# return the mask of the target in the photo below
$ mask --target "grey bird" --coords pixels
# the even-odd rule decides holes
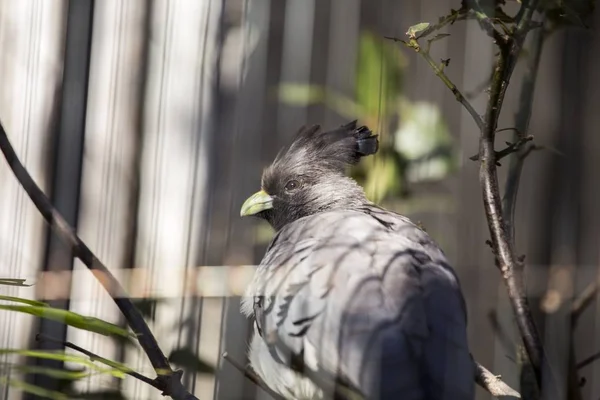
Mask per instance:
[[[271,165],[263,172],[261,190],[247,199],[241,209],[241,216],[256,216],[269,222],[276,232],[242,300],[241,311],[253,320],[254,331],[249,350],[250,366],[272,390],[289,399],[363,398],[368,399],[474,399],[474,365],[468,348],[466,308],[458,279],[443,252],[428,234],[404,216],[384,209],[368,201],[362,188],[345,174],[348,167],[378,150],[378,138],[368,128],[353,122],[326,132],[318,126],[301,128],[290,145],[282,150]]]

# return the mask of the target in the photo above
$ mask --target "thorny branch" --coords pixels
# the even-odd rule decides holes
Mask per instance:
[[[0,148],[9,166],[17,179],[46,221],[72,251],[75,256],[80,259],[93,274],[113,299],[137,337],[140,344],[158,375],[155,382],[163,393],[175,399],[193,400],[197,398],[185,389],[181,382],[182,371],[173,371],[167,359],[160,348],[154,336],[137,308],[133,304],[123,288],[107,267],[103,264],[77,235],[74,230],[54,207],[48,198],[37,185],[16,154],[1,123],[0,124]]]
[[[543,352],[539,335],[535,326],[529,305],[525,293],[520,271],[522,267],[514,250],[514,244],[507,222],[503,216],[497,173],[497,155],[494,148],[495,134],[498,120],[509,81],[522,48],[524,40],[537,4],[537,0],[523,1],[522,8],[523,12],[508,46],[500,46],[500,53],[495,64],[493,79],[489,89],[490,97],[485,116],[485,129],[481,132],[479,158],[481,163],[479,176],[481,185],[485,211],[490,232],[493,251],[504,280],[526,350],[534,371],[539,387],[541,384],[541,368],[543,360]]]
[[[414,49],[418,53],[427,61],[435,73],[455,96],[456,100],[460,102],[473,118],[480,130],[484,129],[484,123],[481,117],[477,112],[472,105],[457,87],[443,71],[443,65],[437,65],[430,55],[428,51],[420,46],[417,39],[412,39],[408,42],[394,37],[385,37],[388,39],[398,42],[402,42],[407,46]]]
[[[427,51],[423,52],[417,40],[425,35],[421,34],[404,43],[422,55],[432,68],[436,74],[455,95],[459,101],[473,117],[481,132],[478,158],[480,162],[480,171],[479,175],[485,211],[491,238],[491,246],[506,286],[528,357],[534,370],[538,386],[541,386],[541,371],[544,360],[540,337],[537,331],[525,293],[524,286],[520,273],[523,261],[515,253],[512,230],[513,223],[514,205],[509,205],[507,215],[503,210],[499,187],[497,171],[497,163],[499,158],[514,152],[518,146],[518,152],[523,151],[520,162],[522,163],[523,155],[531,149],[523,150],[522,144],[518,139],[504,151],[499,152],[495,151],[495,136],[499,117],[508,85],[528,32],[541,25],[531,20],[539,0],[523,0],[515,26],[505,40],[496,40],[499,50],[488,91],[489,99],[483,120],[462,94],[430,57]],[[511,184],[507,201],[512,201],[512,193],[516,191],[521,165],[513,163]],[[525,127],[521,132],[526,131],[531,111],[526,109],[523,119]],[[489,30],[488,19],[476,15],[479,21]]]

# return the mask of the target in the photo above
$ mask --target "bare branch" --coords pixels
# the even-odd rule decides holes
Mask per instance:
[[[468,1],[469,6],[473,8],[473,12],[481,27],[494,41],[497,45],[501,47],[509,45],[509,37],[507,34],[499,32],[496,28],[491,18],[483,11],[481,7],[477,1]]]
[[[533,140],[533,136],[530,135],[519,139],[515,143],[507,142],[506,141],[507,147],[502,150],[496,152],[496,165],[500,166],[499,161],[504,158],[514,153],[519,152],[523,147],[526,143]],[[536,146],[528,146],[530,147],[524,151],[526,151],[520,159],[524,159]],[[479,160],[479,154],[476,154],[472,156],[471,155],[470,160],[477,161]]]
[[[579,369],[583,368],[588,365],[594,362],[595,361],[600,359],[600,352],[597,352],[595,353],[576,364],[576,368]]]
[[[475,379],[477,384],[479,385],[495,397],[501,399],[517,399],[521,398],[521,395],[501,380],[500,376],[495,375],[479,363],[475,362]]]
[[[526,33],[538,0],[533,0],[522,4],[526,8],[517,24],[517,28],[507,48],[501,48],[494,70],[493,80],[490,86],[490,97],[485,117],[485,128],[481,133],[479,158],[481,162],[480,173],[480,179],[485,210],[495,256],[506,286],[520,332],[539,385],[541,384],[541,366],[544,359],[541,340],[537,331],[525,293],[520,271],[522,267],[515,252],[511,229],[504,216],[500,195],[497,172],[497,154],[494,148],[495,134],[498,120],[509,81],[522,48]]]
[[[520,96],[518,110],[515,116],[515,125],[514,129],[513,140],[520,140],[526,135],[523,133],[528,131],[532,112],[533,96],[534,96],[537,73],[539,66],[545,35],[545,31],[535,31],[532,37],[532,57],[530,57],[526,75],[523,79]],[[519,148],[517,154],[509,159],[509,168],[507,178],[505,184],[505,192],[503,198],[503,215],[508,227],[510,239],[514,241],[514,223],[516,203],[521,174],[525,157],[537,147],[532,146],[528,146]]]
[[[593,301],[596,297],[598,293],[600,285],[600,272],[595,281],[591,282],[581,293],[573,302],[571,311],[572,313],[572,325],[575,326],[579,318],[583,312]]]
[[[484,123],[481,117],[467,99],[443,71],[443,67],[437,65],[435,61],[431,57],[428,51],[420,46],[416,39],[412,39],[408,42],[394,37],[386,37],[386,38],[397,42],[401,42],[413,49],[423,57],[428,63],[436,74],[454,95],[457,101],[461,103],[470,114],[480,130],[484,130]]]
[[[196,397],[189,393],[180,382],[181,372],[172,370],[170,364],[160,348],[154,336],[139,311],[130,300],[123,288],[107,267],[103,264],[77,235],[74,230],[54,207],[48,198],[39,187],[18,158],[1,123],[0,124],[0,148],[9,166],[17,179],[46,221],[77,257],[91,270],[100,283],[111,296],[136,335],[141,346],[148,357],[158,376],[156,380],[164,394],[176,399],[196,399]]]

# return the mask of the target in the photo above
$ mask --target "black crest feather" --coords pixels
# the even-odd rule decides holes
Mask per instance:
[[[379,144],[377,136],[366,126],[357,126],[357,121],[355,120],[329,131],[322,131],[319,125],[300,128],[291,144],[280,153],[275,160],[275,164],[284,162],[291,163],[304,162],[315,163],[322,167],[343,171],[347,165],[356,164],[362,157],[374,154],[378,151]]]

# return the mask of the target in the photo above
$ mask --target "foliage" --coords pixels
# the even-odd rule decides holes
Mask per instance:
[[[0,285],[13,286],[28,287],[33,285],[25,284],[26,279],[18,279],[4,278],[0,278]]]
[[[119,336],[128,336],[132,335],[129,331],[117,325],[92,317],[84,316],[74,312],[50,307],[46,305],[41,306],[37,305],[6,305],[0,304],[0,310],[20,312],[25,313],[39,317],[56,321],[61,322],[67,325],[108,336],[118,335]]]
[[[404,198],[409,191],[409,184],[430,180],[443,179],[456,168],[456,157],[452,147],[452,138],[437,106],[424,102],[412,102],[403,94],[407,63],[406,58],[396,45],[364,30],[360,35],[355,85],[355,97],[351,98],[316,85],[286,83],[279,86],[279,100],[291,105],[304,106],[312,104],[322,104],[346,119],[359,119],[367,125],[375,128],[380,137],[380,150],[375,157],[368,157],[349,172],[364,188],[368,197],[375,202],[382,202],[396,198]],[[428,29],[428,22],[409,28],[409,34],[415,35]],[[269,236],[265,232],[261,236]]]

